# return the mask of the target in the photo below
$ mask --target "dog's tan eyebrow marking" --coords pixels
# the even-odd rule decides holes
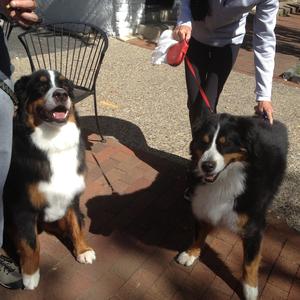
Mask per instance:
[[[62,75],[60,75],[59,77],[59,81],[60,79],[61,81],[67,79]]]
[[[208,134],[206,134],[202,137],[202,141],[208,144],[210,141]]]
[[[43,74],[40,78],[40,81],[45,82],[49,81],[47,80],[49,79],[45,76]]]
[[[240,161],[245,161],[246,159],[246,154],[243,152],[236,152],[234,153],[230,153],[224,154],[224,161],[226,165],[233,162]]]
[[[219,139],[219,143],[221,144],[225,144],[226,142],[226,140],[225,136],[221,136]]]

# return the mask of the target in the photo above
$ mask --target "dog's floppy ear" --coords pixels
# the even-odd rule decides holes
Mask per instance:
[[[14,90],[18,101],[20,104],[24,102],[27,98],[27,85],[29,81],[30,77],[31,76],[23,76],[18,80],[17,80],[14,86]]]

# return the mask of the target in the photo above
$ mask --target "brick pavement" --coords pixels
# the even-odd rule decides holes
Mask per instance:
[[[288,16],[278,16],[277,21],[276,30],[275,28],[277,42],[276,51],[274,75],[274,80],[295,86],[299,86],[297,83],[289,82],[283,80],[280,75],[300,62],[300,13],[295,13]],[[252,15],[249,15],[247,22],[247,33],[245,37],[244,42],[238,56],[234,69],[236,71],[251,75],[254,75],[254,70],[252,46]]]
[[[108,138],[106,143],[94,143],[95,136],[86,131],[88,136],[87,151],[87,188],[81,199],[81,207],[86,217],[85,231],[89,244],[96,250],[97,260],[93,265],[82,265],[77,263],[69,250],[55,238],[44,233],[40,235],[41,241],[41,281],[36,291],[11,291],[0,287],[0,300],[20,299],[24,300],[45,299],[57,300],[80,299],[85,300],[102,299],[126,300],[143,299],[149,300],[168,299],[239,299],[241,292],[240,284],[242,257],[241,241],[232,233],[220,230],[209,236],[201,260],[188,269],[174,262],[175,255],[190,243],[193,235],[190,205],[182,199],[185,182],[185,163],[178,162],[172,155],[161,157],[156,150],[150,148],[142,150],[132,149],[112,138]],[[300,234],[289,228],[280,220],[270,216],[263,246],[263,260],[260,272],[260,293],[262,299],[299,299],[300,291]]]

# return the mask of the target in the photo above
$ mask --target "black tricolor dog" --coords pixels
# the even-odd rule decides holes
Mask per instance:
[[[241,117],[224,114],[210,114],[206,116],[202,116],[204,120],[194,132],[190,148],[192,157],[193,185],[191,197],[193,213],[197,221],[198,228],[196,241],[189,249],[179,254],[177,261],[181,264],[189,266],[198,258],[207,236],[215,226],[226,227],[240,235],[243,241],[244,254],[243,281],[244,294],[246,299],[256,299],[258,294],[258,271],[261,254],[261,243],[266,221],[266,212],[279,188],[284,176],[287,161],[288,139],[286,127],[281,123],[277,121],[272,125],[258,117]]]
[[[72,85],[69,81],[56,71],[40,70],[31,75],[23,77],[15,83],[15,92],[19,102],[18,110],[14,122],[12,161],[4,191],[5,219],[5,228],[8,232],[7,236],[13,237],[18,252],[20,256],[20,263],[24,287],[31,290],[38,286],[39,278],[39,255],[40,247],[38,237],[38,231],[45,230],[70,238],[74,247],[74,254],[77,260],[82,263],[92,263],[95,258],[95,253],[84,241],[82,229],[83,217],[79,208],[79,198],[85,187],[84,173],[85,169],[84,145],[82,140],[75,110],[71,100],[73,93]]]

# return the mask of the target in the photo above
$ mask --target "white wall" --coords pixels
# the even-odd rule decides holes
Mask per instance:
[[[109,34],[123,37],[134,33],[137,25],[142,21],[144,14],[145,0],[37,0],[39,8],[38,10],[45,22],[76,21],[82,21],[90,23],[104,29]]]

